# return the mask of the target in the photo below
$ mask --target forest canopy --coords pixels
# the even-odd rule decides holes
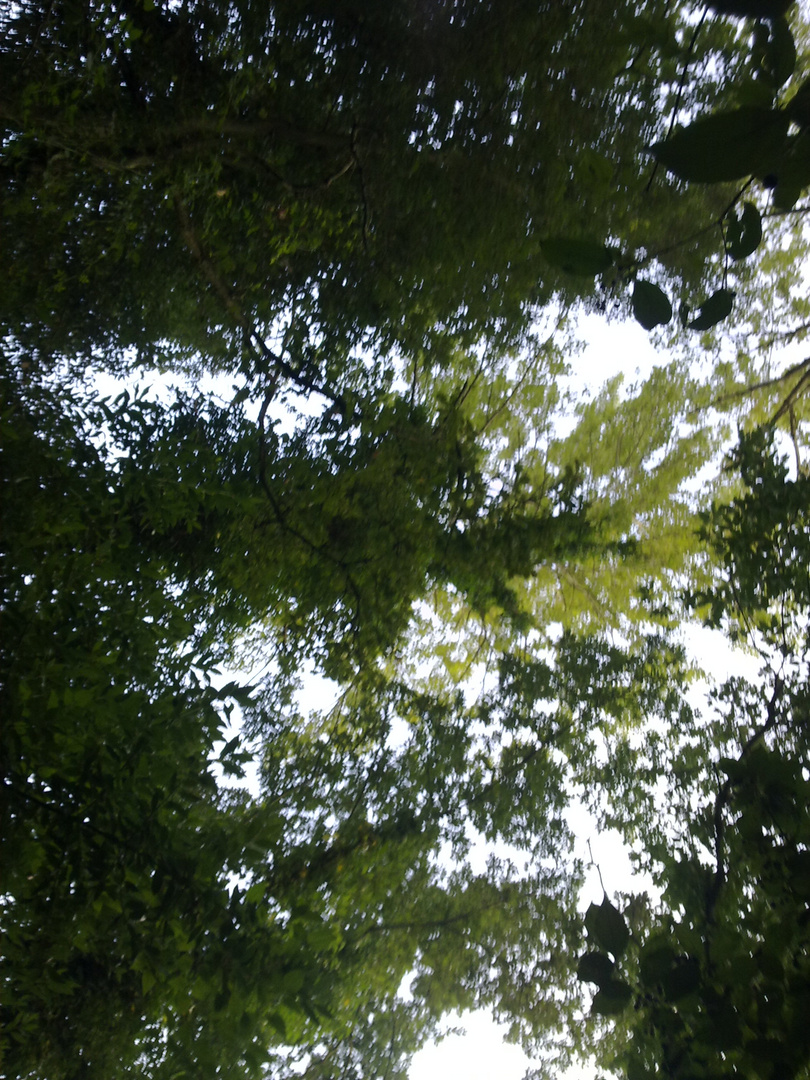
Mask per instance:
[[[2,1047],[5,1076],[30,1079],[211,1076],[397,1079],[451,1010],[487,1007],[536,1060],[538,1077],[585,1056],[626,1080],[810,1077],[810,852],[808,359],[798,359],[810,322],[804,275],[810,162],[810,77],[806,13],[784,0],[716,0],[710,8],[652,0],[437,0],[433,1],[22,0],[0,14],[3,242],[0,251],[2,666]],[[576,391],[578,317],[635,320],[660,350],[661,363],[635,384],[615,376],[589,397]],[[657,888],[578,909],[584,869],[569,822],[574,805],[619,834]],[[719,679],[696,705],[699,666],[685,646],[692,626],[707,626],[749,655],[751,678]],[[322,708],[305,707],[300,689],[312,677],[330,681]]]

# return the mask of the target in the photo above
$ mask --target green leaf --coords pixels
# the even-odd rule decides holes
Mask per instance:
[[[608,1016],[620,1014],[631,1001],[633,994],[632,988],[626,983],[618,980],[612,980],[598,990],[592,1004],[592,1013],[600,1015]]]
[[[802,193],[810,184],[810,131],[805,130],[789,140],[786,151],[775,170],[775,189],[773,195],[775,209],[789,210],[798,200]]]
[[[230,739],[221,750],[219,757],[221,760],[231,754],[239,744],[241,738],[241,734],[238,734]]]
[[[266,1014],[266,1020],[275,1031],[280,1035],[283,1040],[287,1040],[287,1027],[284,1018],[278,1011]]]
[[[247,903],[257,903],[263,898],[268,886],[268,882],[259,880],[253,883],[247,890],[244,898]]]
[[[669,1002],[675,1002],[692,993],[699,987],[701,979],[700,974],[700,967],[699,962],[691,958],[680,958],[662,980],[664,996]]]
[[[787,862],[790,875],[791,888],[796,896],[810,900],[810,851],[795,851]]]
[[[677,955],[674,949],[667,945],[663,945],[653,942],[642,950],[639,969],[640,980],[643,986],[650,988],[659,985],[672,969],[677,959]]]
[[[745,107],[719,113],[698,120],[670,137],[652,146],[651,151],[657,160],[682,180],[707,183],[737,180],[751,175],[769,171],[783,149],[786,141],[789,121],[784,111],[754,107]]]
[[[585,916],[585,925],[589,935],[596,943],[609,952],[616,958],[622,954],[629,940],[629,930],[623,917],[616,907],[606,898],[601,905],[591,904]]]
[[[293,969],[286,972],[283,977],[282,982],[285,991],[295,994],[301,991],[306,981],[306,973],[301,969]]]
[[[647,330],[651,330],[657,326],[666,324],[671,320],[673,312],[671,302],[663,291],[656,285],[644,280],[635,282],[632,301],[633,316]]]
[[[715,326],[730,314],[733,306],[733,301],[736,294],[730,290],[723,288],[713,293],[701,306],[696,317],[687,323],[690,329],[701,331],[707,330]]]
[[[757,208],[749,202],[744,202],[739,218],[732,214],[728,220],[726,232],[726,247],[729,254],[736,260],[743,259],[750,255],[760,244],[762,237],[762,227],[761,216]]]
[[[636,1058],[631,1058],[628,1062],[626,1070],[627,1080],[654,1080],[655,1073],[647,1068]]]
[[[737,783],[745,776],[745,764],[737,759],[723,756],[718,759],[718,766],[729,778],[732,783]]]
[[[574,239],[563,237],[551,237],[541,242],[541,248],[544,256],[552,265],[572,275],[593,277],[606,271],[612,265],[614,256],[610,249],[594,241]]]
[[[577,977],[584,982],[591,982],[601,987],[611,980],[615,964],[607,955],[601,952],[592,951],[584,954],[580,957],[577,968]]]
[[[775,97],[775,91],[773,85],[766,79],[745,78],[735,84],[734,91],[734,101],[738,106],[772,108]]]
[[[785,18],[781,16],[773,19],[771,26],[771,35],[766,50],[765,60],[769,77],[777,88],[782,86],[789,80],[795,69],[797,60],[797,53],[795,41]]]
[[[792,98],[786,103],[785,110],[793,121],[801,127],[805,127],[810,125],[810,77],[801,84]]]

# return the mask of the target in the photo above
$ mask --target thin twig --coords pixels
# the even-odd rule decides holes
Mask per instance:
[[[593,866],[597,871],[601,887],[602,887],[604,896],[607,898],[608,894],[604,884],[599,864],[595,861],[592,850],[590,838],[588,839],[587,844],[590,857],[590,866]]]
[[[694,49],[698,35],[708,14],[708,8],[706,8],[694,31],[685,57],[669,127],[666,138],[668,139],[672,134],[685,87],[691,55]],[[645,189],[645,193],[649,191],[657,173],[660,162],[656,161]]]
[[[810,368],[810,356],[792,366],[780,375],[727,393],[717,398],[710,403],[710,407],[715,407],[736,397],[742,397],[760,390],[767,389],[778,385],[806,368]]]
[[[269,365],[291,382],[306,394],[317,393],[345,412],[345,401],[342,395],[316,380],[305,376],[268,347],[262,336],[248,318],[223,280],[212,260],[203,249],[192,223],[187,206],[179,194],[175,192],[174,203],[184,240],[206,278],[213,287],[235,324],[242,330],[246,346],[261,366]]]
[[[810,382],[810,369],[807,369],[788,394],[770,421],[769,426],[773,427],[778,421],[788,410],[792,409],[794,403],[801,392]]]

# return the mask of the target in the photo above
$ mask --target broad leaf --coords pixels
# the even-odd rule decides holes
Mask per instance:
[[[247,890],[244,898],[247,903],[257,903],[263,899],[268,887],[268,882],[259,880],[253,883]]]
[[[790,29],[784,17],[778,17],[773,20],[771,27],[771,36],[766,48],[765,61],[767,68],[767,74],[777,88],[783,86],[789,79],[795,70],[797,59],[796,45]]]
[[[799,87],[795,94],[786,104],[785,109],[793,121],[802,127],[810,125],[810,78],[807,78]]]
[[[609,900],[605,899],[601,905],[591,904],[585,916],[585,925],[589,935],[596,943],[616,957],[622,954],[629,940],[629,930],[622,915]]]
[[[770,171],[785,146],[789,119],[783,111],[753,107],[746,107],[714,114],[699,120],[650,148],[658,161],[682,180],[707,183],[738,180],[753,174]]]
[[[591,982],[601,987],[611,980],[615,964],[607,955],[601,952],[592,951],[584,954],[579,960],[577,968],[577,977],[584,982]]]
[[[726,247],[730,256],[736,260],[743,259],[750,255],[760,244],[762,237],[762,228],[761,215],[755,206],[749,202],[744,202],[739,218],[733,215],[729,216],[726,232]]]
[[[616,980],[612,980],[600,989],[595,996],[592,1005],[592,1012],[599,1015],[609,1016],[621,1013],[631,1001],[633,995],[632,988],[626,983]]]
[[[633,314],[636,319],[645,329],[650,330],[657,326],[666,324],[671,320],[673,312],[671,302],[663,291],[655,284],[645,281],[637,281],[634,286],[632,301]]]
[[[728,316],[731,312],[735,295],[733,291],[723,288],[713,293],[701,306],[696,317],[687,324],[692,330],[704,331],[712,328]]]
[[[653,987],[660,984],[673,967],[677,958],[675,950],[667,945],[662,945],[657,942],[651,942],[642,951],[639,968],[640,980],[645,987]]]
[[[774,174],[775,186],[773,196],[774,208],[781,210],[787,210],[794,206],[804,191],[810,184],[810,131],[806,130],[789,139],[787,148]]]

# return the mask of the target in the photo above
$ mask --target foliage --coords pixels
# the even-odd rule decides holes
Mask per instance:
[[[760,433],[742,438],[733,459],[746,485],[738,497],[706,514],[706,536],[720,555],[714,588],[688,602],[700,605],[710,626],[726,620],[736,635],[750,635],[764,662],[757,682],[729,678],[714,690],[712,715],[698,727],[688,727],[669,745],[670,769],[656,773],[658,784],[669,775],[666,798],[671,813],[644,823],[647,858],[662,892],[662,902],[642,934],[631,936],[618,910],[607,901],[585,920],[596,949],[580,958],[578,977],[598,986],[592,1011],[611,1016],[634,1004],[628,1038],[613,1064],[629,1077],[806,1077],[810,1068],[810,1045],[806,1022],[809,986],[807,897],[810,824],[808,815],[807,634],[807,478],[791,478],[770,441]],[[629,958],[620,960],[621,943],[630,938]]]
[[[601,1046],[632,1074],[707,1068],[723,1016],[734,1069],[762,1075],[767,1054],[793,1076],[805,1060],[805,785],[806,481],[769,455],[763,435],[743,435],[736,457],[743,483],[722,477],[706,514],[691,482],[722,445],[718,409],[788,433],[802,465],[807,363],[773,375],[743,351],[702,378],[690,352],[634,386],[613,378],[590,399],[566,394],[574,353],[566,320],[571,309],[631,312],[644,329],[708,343],[734,312],[753,343],[764,335],[764,279],[784,295],[797,338],[806,331],[796,293],[797,201],[807,185],[804,29],[795,11],[749,0],[700,19],[684,5],[500,0],[424,5],[30,0],[2,15],[2,430],[6,491],[2,524],[3,1053],[7,1076],[32,1078],[206,1075],[396,1077],[449,1010],[488,1006],[548,1069]],[[566,814],[577,800],[644,845],[666,891],[662,910],[594,904],[582,925],[576,908],[581,875]],[[676,624],[698,616],[780,658],[770,683],[721,687],[713,722],[702,723],[686,697],[690,674]],[[298,693],[308,671],[333,680],[335,702],[305,712]],[[593,1014],[583,1019],[577,974],[598,984]],[[160,371],[180,384],[151,393],[133,384]],[[767,953],[752,999],[741,979]],[[97,381],[111,373],[128,378],[107,398]],[[251,656],[250,679],[221,673]],[[257,767],[258,790],[229,786]],[[656,809],[666,780],[672,818]]]

